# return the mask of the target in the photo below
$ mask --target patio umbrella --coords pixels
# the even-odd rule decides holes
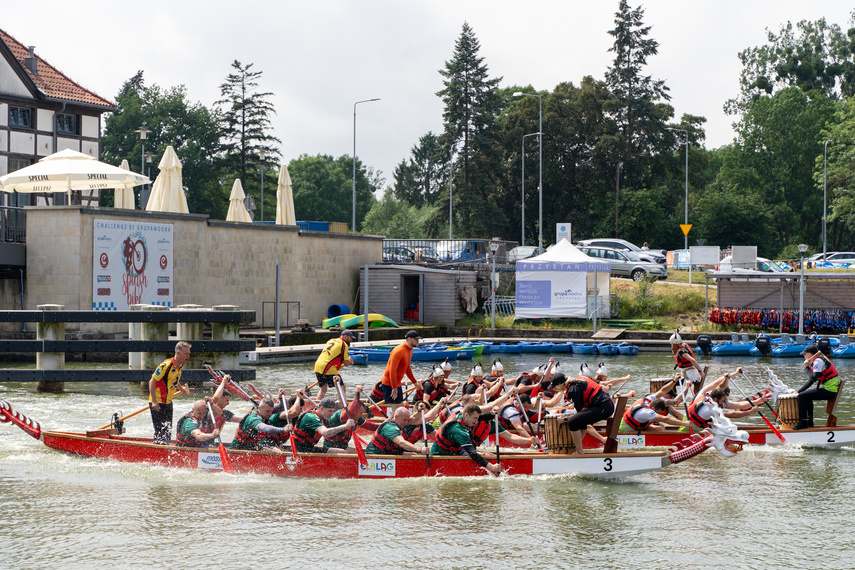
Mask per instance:
[[[146,210],[177,213],[189,213],[187,203],[182,184],[182,166],[172,146],[168,146],[158,166],[160,171],[152,187]]]
[[[135,209],[135,201],[133,189],[132,185],[122,185],[124,186],[114,188],[114,208]],[[130,171],[129,165],[127,160],[123,159],[120,167],[121,169]]]
[[[281,165],[279,173],[277,191],[276,224],[285,225],[296,225],[296,219],[291,181],[287,166]]]
[[[240,179],[235,179],[229,199],[230,203],[226,219],[226,221],[241,222],[247,222],[251,223],[252,219],[249,214],[244,205],[245,194]]]
[[[0,177],[0,190],[8,192],[48,193],[63,192],[69,193],[75,190],[98,190],[125,186],[132,187],[150,182],[147,177],[97,160],[93,157],[79,152],[67,149],[42,158],[36,163]]]

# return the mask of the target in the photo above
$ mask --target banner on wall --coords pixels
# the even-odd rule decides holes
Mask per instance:
[[[173,307],[173,246],[174,242],[173,225],[134,221],[94,219],[93,227],[93,310],[128,310],[130,305],[143,304]]]

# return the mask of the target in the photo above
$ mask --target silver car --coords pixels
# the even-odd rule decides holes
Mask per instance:
[[[667,279],[667,268],[657,263],[643,261],[632,252],[628,251],[622,251],[606,247],[583,246],[577,248],[582,252],[593,258],[610,262],[610,275],[629,277],[636,281],[640,281],[646,277],[662,280]]]
[[[597,239],[580,240],[577,247],[584,246],[590,246],[605,247],[634,253],[640,260],[647,261],[664,265],[666,262],[665,250],[643,250],[634,244],[625,240],[614,238],[601,238]]]

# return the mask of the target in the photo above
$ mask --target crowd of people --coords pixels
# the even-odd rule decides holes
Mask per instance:
[[[632,377],[610,378],[603,362],[593,374],[584,363],[576,377],[567,377],[554,359],[514,377],[505,375],[502,361],[495,359],[488,375],[475,363],[466,379],[451,380],[452,366],[448,360],[434,367],[426,379],[417,379],[411,369],[412,353],[422,339],[415,330],[406,333],[404,342],[393,350],[382,375],[368,393],[363,385],[355,385],[349,404],[340,371],[354,362],[347,353],[353,334],[346,330],[326,344],[314,367],[319,392],[317,401],[311,397],[310,386],[287,397],[285,391],[252,399],[253,407],[246,415],[237,415],[228,409],[234,389],[247,400],[248,395],[226,375],[211,396],[193,402],[190,411],[177,419],[176,445],[205,448],[216,444],[225,422],[237,423],[230,449],[263,450],[279,453],[353,453],[357,444],[367,454],[463,455],[495,473],[501,470],[493,454],[478,447],[492,435],[519,446],[542,446],[542,422],[547,416],[565,424],[573,443],[571,454],[581,454],[585,432],[604,443],[606,439],[593,425],[613,416],[615,409],[612,388],[617,392]],[[622,412],[620,432],[663,430],[670,425],[686,431],[709,429],[714,405],[720,407],[727,418],[740,418],[755,412],[770,399],[768,393],[731,401],[731,386],[742,372],[741,367],[709,381],[690,348],[676,333],[670,338],[675,376],[660,389],[635,400]],[[178,342],[173,357],[159,364],[149,382],[149,403],[154,430],[154,444],[171,444],[173,397],[190,389],[180,383],[182,369],[190,357],[190,344]],[[800,422],[794,429],[813,427],[813,401],[834,399],[840,384],[834,364],[813,345],[804,350],[809,380],[799,391]],[[367,443],[356,432],[358,427],[372,436]],[[336,397],[326,395],[331,389]]]

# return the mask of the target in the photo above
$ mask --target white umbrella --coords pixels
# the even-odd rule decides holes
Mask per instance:
[[[70,192],[74,190],[97,190],[127,186],[131,187],[148,183],[149,179],[144,176],[97,160],[91,156],[72,150],[64,150],[42,158],[36,163],[0,177],[0,190],[8,192],[16,191],[20,192],[41,193]]]
[[[281,165],[279,173],[277,191],[276,224],[285,225],[296,225],[296,219],[291,181],[287,166]]]
[[[235,179],[229,199],[230,203],[226,219],[226,221],[241,222],[252,222],[252,219],[245,207],[243,201],[246,197],[240,179]]]
[[[135,209],[135,201],[133,189],[132,185],[126,185],[114,188],[114,208]],[[120,167],[121,169],[131,171],[127,160],[123,159]]]
[[[182,184],[182,166],[172,146],[168,146],[158,166],[160,171],[152,187],[152,191],[145,210],[178,213],[189,213],[187,203]]]

